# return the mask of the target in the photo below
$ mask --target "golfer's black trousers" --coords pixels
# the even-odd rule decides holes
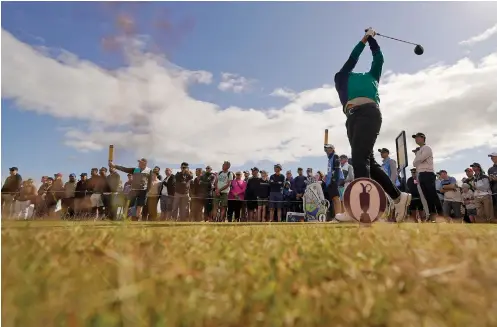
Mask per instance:
[[[346,124],[347,134],[351,148],[352,162],[355,178],[371,178],[379,183],[387,194],[393,199],[397,199],[400,195],[400,191],[391,181],[389,177],[382,168],[376,161],[373,154],[373,149],[382,124],[382,116],[378,105],[372,103],[368,103],[353,108],[348,111]]]
[[[436,191],[436,175],[432,172],[419,172],[418,175],[418,181],[421,188],[424,196],[426,200],[429,212],[430,215],[439,213],[440,215],[443,212],[441,203]]]

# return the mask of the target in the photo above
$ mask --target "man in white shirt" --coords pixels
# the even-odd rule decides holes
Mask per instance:
[[[418,147],[415,151],[415,158],[413,162],[413,165],[416,169],[419,184],[428,206],[429,219],[435,222],[437,217],[442,215],[443,211],[440,201],[438,197],[435,184],[436,180],[433,163],[433,156],[432,149],[425,144],[426,140],[426,136],[422,133],[418,133],[412,136],[418,146]]]
[[[347,155],[340,155],[339,159],[340,159],[341,168],[343,173],[344,178],[343,185],[339,187],[340,199],[342,201],[343,201],[343,197],[344,191],[347,187],[354,179],[354,175],[353,166],[348,163],[348,159]]]

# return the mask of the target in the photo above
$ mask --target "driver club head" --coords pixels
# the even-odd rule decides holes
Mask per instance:
[[[416,45],[414,49],[414,53],[417,55],[422,55],[424,52],[424,48],[420,45]]]

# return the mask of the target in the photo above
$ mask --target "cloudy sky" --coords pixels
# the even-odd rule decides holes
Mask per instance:
[[[449,2],[320,3],[153,3],[110,5],[98,3],[2,3],[2,121],[2,177],[6,176],[10,166],[19,166],[22,176],[38,178],[43,174],[88,172],[90,168],[106,165],[108,144],[115,144],[117,164],[134,166],[138,157],[147,157],[151,163],[176,168],[184,160],[194,167],[210,164],[217,169],[224,160],[231,160],[234,170],[258,166],[269,170],[276,161],[294,172],[298,166],[324,169],[327,163],[322,149],[324,128],[330,129],[330,140],[340,153],[351,153],[344,125],[345,121],[333,83],[333,77],[363,34],[364,28],[372,26],[381,33],[421,43],[425,49],[424,56],[415,56],[412,46],[377,37],[384,53],[385,62],[380,91],[383,126],[376,146],[390,148],[394,157],[395,138],[402,130],[406,130],[408,150],[415,147],[410,135],[419,131],[425,133],[435,153],[437,166],[458,177],[471,162],[477,161],[487,168],[491,164],[486,154],[497,150],[497,21],[497,3]],[[355,71],[369,70],[371,54],[366,48]]]

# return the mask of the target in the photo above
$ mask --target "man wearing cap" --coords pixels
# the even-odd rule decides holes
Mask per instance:
[[[317,182],[317,180],[313,174],[313,169],[311,168],[307,168],[306,172],[307,176],[306,177],[306,185],[309,185],[313,183]]]
[[[225,161],[222,166],[222,169],[217,175],[215,186],[215,194],[213,202],[213,209],[212,213],[213,217],[217,214],[218,208],[220,208],[220,221],[223,222],[226,220],[226,210],[228,206],[228,196],[230,189],[230,185],[234,178],[233,173],[229,170],[231,166],[230,161]]]
[[[282,191],[285,181],[285,177],[281,173],[282,167],[280,164],[274,165],[274,174],[270,176],[269,183],[270,187],[269,202],[269,210],[270,208],[269,217],[270,222],[280,222],[282,217],[281,216],[283,205],[283,196]],[[275,221],[274,214],[275,208],[277,213]]]
[[[377,33],[370,27],[363,38],[355,47],[347,61],[334,78],[337,91],[345,114],[347,118],[346,123],[347,135],[351,146],[355,178],[371,178],[379,183],[394,202],[397,221],[400,222],[404,220],[411,200],[411,195],[400,191],[384,172],[374,158],[373,151],[374,145],[381,129],[382,121],[382,116],[379,106],[380,100],[378,90],[384,59],[380,48],[374,37]],[[360,55],[365,47],[368,42],[373,55],[373,60],[370,71],[366,73],[356,73],[352,72],[358,61]],[[350,221],[350,217],[345,216],[335,217],[337,220]]]
[[[74,218],[75,212],[75,207],[74,207],[76,187],[77,183],[76,178],[76,174],[72,172],[69,176],[69,181],[64,184],[64,196],[61,202],[61,209],[63,218]]]
[[[294,182],[293,189],[294,190],[297,203],[296,210],[298,212],[304,212],[303,207],[303,197],[306,189],[307,181],[307,177],[303,175],[303,168],[299,167],[297,170],[298,175],[294,178]]]
[[[462,179],[462,182],[468,184],[470,188],[470,190],[474,192],[474,170],[473,172],[472,168],[469,167],[465,169],[465,171],[466,177]]]
[[[212,172],[211,166],[207,166],[205,171],[200,179],[200,185],[204,199],[203,205],[204,215],[204,221],[211,221],[212,219],[213,198],[214,194],[213,194],[215,187],[216,178]]]
[[[337,186],[345,180],[343,173],[340,166],[340,161],[339,157],[335,152],[334,146],[330,144],[324,145],[324,149],[328,159],[326,179],[325,178],[326,189],[330,202],[333,206],[333,210],[335,214],[335,216],[342,213],[342,208],[340,198],[340,194]]]
[[[115,168],[120,171],[127,173],[132,173],[133,175],[131,191],[128,195],[128,199],[130,202],[130,206],[136,205],[136,215],[135,219],[140,220],[142,219],[143,207],[145,206],[147,193],[150,188],[151,184],[151,169],[147,165],[147,159],[143,158],[138,160],[138,167],[134,168],[129,168],[117,165],[116,165],[111,161],[109,161],[109,168]]]
[[[6,179],[2,187],[1,192],[1,196],[2,216],[6,218],[11,216],[14,208],[13,208],[15,196],[18,194],[22,185],[22,177],[18,173],[18,167],[12,167],[8,169],[10,174]]]
[[[247,204],[248,220],[250,222],[257,222],[255,213],[258,207],[257,195],[260,187],[261,180],[258,175],[259,175],[259,170],[256,166],[251,169],[253,175],[247,180],[247,184],[245,192],[245,199]]]
[[[492,198],[492,193],[490,185],[490,178],[485,173],[480,164],[475,162],[469,166],[474,170],[475,176],[475,193],[474,191],[476,210],[477,208],[477,214],[476,221],[479,223],[488,222],[492,222],[494,216]]]
[[[493,166],[489,168],[488,173],[490,179],[491,189],[493,194],[492,197],[493,199],[494,217],[497,217],[497,152],[493,152],[488,155],[491,159]]]
[[[203,174],[202,168],[196,168],[195,173],[195,177],[191,183],[190,191],[191,203],[190,220],[199,222],[203,220],[202,210],[204,206],[205,198],[206,196],[201,184],[201,178]]]
[[[183,162],[180,167],[180,171],[176,173],[175,178],[175,192],[172,211],[173,219],[179,219],[179,221],[187,221],[189,214],[188,209],[189,211],[190,198],[189,196],[191,183],[193,178],[189,171],[189,163]]]
[[[161,219],[164,220],[169,219],[172,215],[172,209],[175,192],[176,184],[175,175],[172,174],[171,168],[165,168],[165,176],[160,186],[159,191],[160,197]]]
[[[452,212],[454,219],[461,219],[461,211],[462,199],[461,192],[454,177],[449,176],[446,170],[440,170],[438,173],[441,179],[441,187],[440,192],[444,194],[443,208],[443,212],[444,216],[448,222],[451,217]]]
[[[389,150],[386,148],[377,149],[380,154],[383,160],[382,167],[385,172],[389,177],[392,182],[393,183],[398,187],[400,187],[400,182],[398,178],[397,168],[397,164],[395,160],[389,157]]]
[[[437,193],[436,184],[436,177],[433,162],[433,153],[431,147],[425,144],[426,136],[422,133],[418,133],[411,136],[419,147],[415,151],[415,158],[413,162],[413,165],[416,169],[419,185],[426,200],[429,212],[428,213],[430,221],[437,221],[437,217],[441,218],[440,221],[445,221],[442,217],[443,211],[441,203]]]
[[[88,214],[89,209],[91,206],[89,198],[87,173],[80,173],[80,180],[76,183],[74,199],[75,213],[75,217],[80,217]]]

